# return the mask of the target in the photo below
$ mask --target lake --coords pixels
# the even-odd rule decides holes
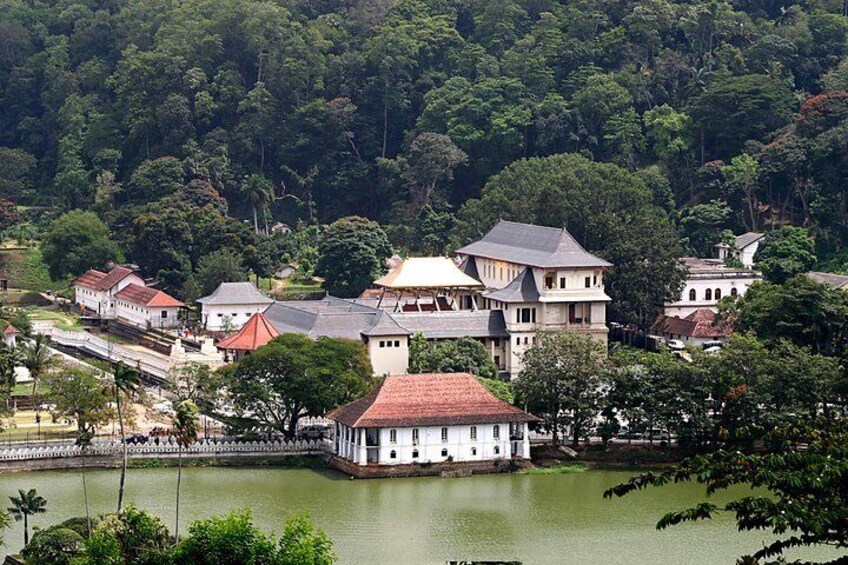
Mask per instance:
[[[703,489],[695,485],[675,485],[636,493],[622,499],[602,500],[602,491],[630,477],[628,472],[595,470],[572,474],[546,475],[483,475],[460,479],[421,478],[370,480],[351,480],[335,472],[298,468],[186,468],[183,473],[181,530],[193,520],[235,509],[250,508],[259,527],[279,533],[287,515],[307,510],[315,522],[332,536],[341,565],[437,565],[449,559],[518,559],[526,565],[572,563],[584,565],[733,564],[739,555],[757,550],[769,536],[737,532],[731,516],[698,525],[677,526],[661,532],[655,530],[656,521],[665,511],[680,509],[703,498]],[[84,512],[81,476],[77,470],[7,474],[0,477],[0,496],[4,497],[32,487],[48,500],[48,513],[34,517],[33,524],[43,527]],[[127,483],[127,501],[159,515],[172,530],[176,469],[129,469]],[[91,470],[87,473],[93,514],[115,510],[119,472],[115,470]],[[18,551],[22,543],[22,525],[17,523],[5,533],[8,550]],[[817,550],[792,554],[796,558],[835,558],[836,552]]]

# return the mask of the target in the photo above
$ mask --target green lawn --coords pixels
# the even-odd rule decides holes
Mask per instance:
[[[29,311],[30,319],[34,321],[39,320],[46,320],[53,321],[55,327],[67,331],[84,331],[84,327],[76,316],[59,311],[55,309],[39,308],[34,308]]]
[[[15,288],[42,292],[49,289],[55,292],[60,292],[68,288],[70,284],[70,279],[62,281],[53,281],[50,276],[47,267],[42,258],[40,250],[36,247],[10,247],[6,248],[0,247],[0,263],[10,277],[10,285]]]

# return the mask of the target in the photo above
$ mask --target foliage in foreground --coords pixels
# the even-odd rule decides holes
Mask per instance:
[[[701,502],[685,510],[668,513],[659,520],[656,528],[661,529],[682,523],[709,519],[721,511],[734,513],[738,527],[741,531],[768,530],[778,538],[753,554],[753,559],[780,557],[786,550],[797,547],[826,545],[841,548],[848,547],[848,494],[845,479],[848,474],[848,422],[819,420],[778,428],[765,436],[766,450],[750,454],[724,449],[708,454],[692,457],[673,468],[660,473],[644,473],[605,492],[603,497],[623,496],[637,490],[674,483],[695,481],[704,485],[708,496],[735,486],[747,486],[770,495],[751,494],[721,505],[710,502]],[[742,560],[749,563],[752,558],[747,556]]]
[[[163,522],[157,517],[133,507],[128,507],[119,513],[106,516],[97,525],[90,538],[86,539],[85,519],[81,518],[72,519],[37,533],[21,553],[30,565],[330,565],[336,561],[332,541],[303,514],[288,519],[279,539],[256,528],[249,511],[242,511],[198,521],[189,526],[189,536],[176,543]]]

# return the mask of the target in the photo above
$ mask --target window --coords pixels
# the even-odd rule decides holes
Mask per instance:
[[[566,287],[566,278],[564,277],[560,277],[559,281],[559,285],[561,289],[565,289]]]
[[[710,289],[706,289],[705,292],[705,300],[708,300],[706,301],[712,300],[712,290]]]
[[[415,427],[412,431],[412,441],[413,445],[418,445],[419,443],[419,429]]]
[[[222,318],[223,316],[223,314],[221,313],[219,313],[217,314],[218,318]]]
[[[494,425],[493,428],[493,439],[498,440],[500,439],[500,429],[499,425]]]
[[[477,452],[477,448],[476,447],[472,447],[471,450],[471,454],[472,456],[476,456]]]
[[[476,441],[477,439],[477,427],[475,426],[471,426],[470,429],[470,440],[472,441]]]
[[[494,347],[500,347],[500,338],[495,338],[494,337],[493,342]]]
[[[412,457],[413,459],[417,459],[419,457],[419,453],[418,449],[414,449],[412,453]]]
[[[385,346],[385,341],[380,341],[379,343],[379,347],[382,348],[386,347]]]
[[[524,337],[524,345],[528,345],[529,343],[529,339],[528,337]]]
[[[521,311],[521,319],[522,323],[530,323],[531,317],[530,309],[528,308],[522,308]]]
[[[517,346],[521,344],[521,339],[522,338],[518,337],[516,339],[516,344]]]
[[[532,345],[536,346],[536,338],[537,337],[533,336],[531,341]]]
[[[394,343],[394,347],[400,347],[400,342],[399,340],[395,340]]]
[[[547,276],[545,279],[545,285],[546,289],[553,289],[554,285],[554,277],[552,276]]]
[[[166,319],[168,317],[168,313],[166,310],[162,310],[161,313],[161,317],[162,319]]]
[[[397,442],[397,430],[392,428],[389,432],[389,443],[392,444],[396,444]]]
[[[448,457],[448,450],[445,448],[444,447],[441,451],[441,456],[444,457]]]
[[[722,295],[721,289],[720,288],[716,288],[714,292],[714,296],[715,300],[720,300]]]
[[[447,443],[448,441],[448,428],[446,427],[442,427],[441,430],[441,439],[442,443]]]
[[[696,290],[694,289],[690,289],[689,294],[689,300],[691,301],[695,301],[696,299]]]
[[[495,355],[493,359],[494,363],[495,364],[497,368],[501,368],[500,356],[499,355]]]
[[[391,450],[390,453],[390,458],[392,459],[396,459],[397,457],[397,455],[396,450]]]
[[[516,312],[516,323],[536,323],[536,308],[519,308]]]
[[[597,275],[594,275],[593,278],[593,285],[596,286],[597,286]]]
[[[585,282],[585,288],[591,288],[591,277],[585,277],[584,284]]]
[[[233,313],[230,315],[234,318],[237,317],[237,313]]]
[[[497,455],[500,453],[500,448],[499,446],[495,446],[494,449],[494,454]]]
[[[738,294],[738,292],[736,288],[732,288],[730,294],[732,297],[736,297]]]

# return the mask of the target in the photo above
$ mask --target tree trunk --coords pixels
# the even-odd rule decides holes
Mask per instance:
[[[575,449],[579,447],[579,442],[580,428],[575,418],[575,422],[573,426],[573,430],[572,447]]]
[[[82,454],[82,463],[81,468],[83,484],[84,496],[84,500],[86,515],[86,520],[88,536],[90,539],[91,535],[91,519],[90,515],[89,502],[85,469],[86,465],[85,458],[85,450],[83,447]]]
[[[120,390],[116,388],[116,401],[119,425],[120,438],[122,445],[122,464],[119,485],[118,510],[119,514],[121,512],[123,503],[125,488],[125,481],[127,469],[128,451],[125,436],[122,413],[122,409],[120,395]]]
[[[388,78],[385,79],[384,86],[384,94],[383,117],[383,126],[382,149],[381,155],[384,159],[386,157],[387,145],[387,134],[388,112]]]
[[[28,516],[25,512],[23,515],[24,525],[24,532],[25,546],[28,545],[29,541],[28,528]]]
[[[175,529],[174,532],[175,540],[175,544],[178,543],[179,537],[179,518],[180,496],[181,474],[182,450],[182,445],[180,445],[178,452],[178,475],[176,495]]]
[[[257,208],[255,204],[252,206],[253,212],[253,218],[255,233],[259,235]]]

